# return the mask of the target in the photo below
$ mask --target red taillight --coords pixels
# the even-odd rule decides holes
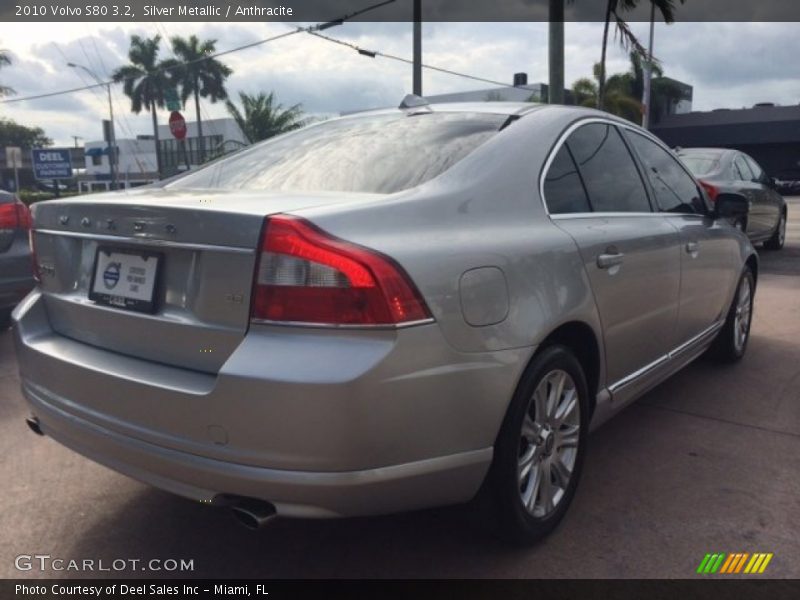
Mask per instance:
[[[706,192],[710,200],[714,202],[719,194],[719,189],[716,187],[704,181],[700,181],[700,184]]]
[[[395,325],[429,319],[430,314],[418,291],[399,265],[387,256],[331,236],[303,219],[284,215],[268,217],[263,236],[255,283],[252,312],[252,319],[287,322],[340,325]]]
[[[31,227],[31,215],[27,206],[17,199],[14,203],[5,203],[0,205],[0,229],[18,229],[29,230]]]

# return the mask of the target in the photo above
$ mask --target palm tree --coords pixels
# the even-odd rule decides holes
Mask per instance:
[[[157,35],[153,38],[143,38],[137,35],[132,35],[128,56],[131,63],[115,70],[112,76],[115,82],[123,82],[123,91],[131,100],[131,111],[138,114],[144,109],[151,111],[154,135],[158,176],[161,177],[162,166],[156,109],[165,107],[165,89],[171,85],[169,71],[176,69],[178,64],[176,60],[168,60],[157,62],[160,41],[161,37]]]
[[[225,80],[232,74],[232,70],[227,66],[214,58],[208,58],[215,53],[216,40],[205,40],[201,42],[194,34],[187,39],[179,37],[171,38],[173,52],[179,60],[185,64],[174,72],[174,81],[181,87],[181,99],[185,107],[188,99],[193,95],[194,99],[199,141],[199,155],[201,163],[205,161],[205,150],[200,109],[200,97],[206,98],[212,103],[222,100],[227,100],[228,95],[225,86]]]
[[[254,143],[285,132],[300,128],[304,125],[303,113],[300,103],[285,109],[281,104],[276,104],[273,91],[268,94],[262,92],[255,96],[240,92],[239,96],[243,112],[238,109],[230,100],[226,101],[226,108],[250,143]]]
[[[12,62],[10,55],[8,51],[0,48],[0,68],[6,66],[10,66]],[[16,92],[13,88],[6,86],[0,85],[0,97],[11,95],[15,94]]]
[[[606,91],[606,65],[608,38],[610,23],[613,17],[616,25],[616,31],[623,49],[630,49],[654,63],[654,58],[649,56],[647,51],[630,29],[628,25],[620,15],[619,12],[632,10],[638,6],[640,0],[607,0],[602,43],[598,96],[600,108],[604,108]],[[650,0],[661,14],[665,23],[670,24],[674,22],[675,0]],[[686,0],[678,0],[682,5]]]
[[[643,111],[643,106],[633,91],[636,87],[635,66],[632,66],[632,70],[627,73],[614,75],[609,78],[606,85],[606,111],[636,123],[641,123]],[[595,108],[599,107],[599,90],[600,66],[598,62],[593,68],[595,80],[587,78],[581,78],[573,83],[572,91],[576,104]]]

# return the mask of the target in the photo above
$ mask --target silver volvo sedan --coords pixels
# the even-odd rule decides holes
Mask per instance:
[[[197,501],[230,506],[252,527],[273,518],[369,515],[485,499],[505,537],[533,541],[555,528],[573,498],[587,448],[587,432],[707,350],[724,360],[740,360],[748,342],[758,263],[752,244],[729,221],[747,213],[745,197],[721,193],[712,205],[697,182],[665,145],[642,129],[604,113],[582,108],[494,102],[429,106],[418,98],[395,108],[328,120],[259,144],[154,188],[36,204],[33,239],[39,283],[12,314],[23,392],[31,408],[29,427],[114,470]]]

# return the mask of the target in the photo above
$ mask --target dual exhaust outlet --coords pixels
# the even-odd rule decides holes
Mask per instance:
[[[230,506],[232,512],[237,521],[249,529],[254,530],[261,529],[277,516],[277,512],[274,505],[266,501],[254,498],[230,496],[224,499],[224,503]],[[30,416],[25,419],[26,424],[31,431],[40,436],[46,435],[41,428],[38,417]]]

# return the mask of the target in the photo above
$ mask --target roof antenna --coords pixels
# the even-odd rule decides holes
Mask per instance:
[[[412,94],[407,94],[403,99],[398,108],[403,109],[408,109],[424,107],[429,107],[429,102],[424,98],[420,96]]]

